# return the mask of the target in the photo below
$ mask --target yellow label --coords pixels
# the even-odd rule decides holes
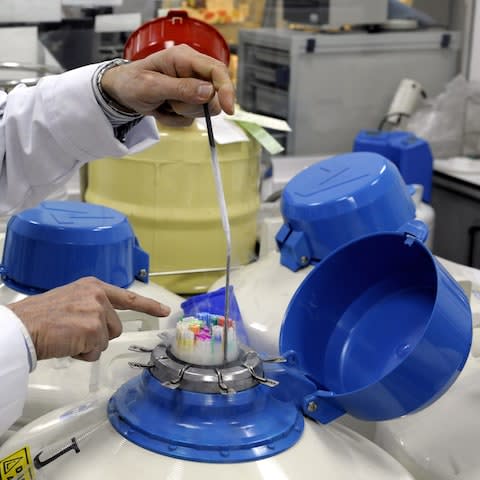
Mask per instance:
[[[35,474],[31,459],[30,450],[28,446],[25,447],[0,460],[0,480],[35,480]]]

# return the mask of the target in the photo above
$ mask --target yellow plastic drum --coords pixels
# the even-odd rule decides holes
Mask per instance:
[[[151,280],[174,292],[181,294],[194,294],[204,292],[218,277],[223,276],[226,258],[226,243],[221,222],[210,158],[210,153],[207,133],[194,123],[190,128],[170,128],[159,125],[160,141],[154,146],[140,153],[120,159],[108,158],[95,161],[89,165],[87,187],[85,193],[85,201],[115,208],[128,216],[141,245],[150,255],[150,266]],[[256,218],[259,205],[259,158],[260,148],[254,139],[249,141],[217,146],[232,234],[232,265],[248,264],[253,258],[256,239]],[[171,272],[198,270],[212,270],[202,273],[167,274]]]

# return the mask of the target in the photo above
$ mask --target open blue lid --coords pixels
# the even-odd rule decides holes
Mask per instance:
[[[460,287],[450,276],[422,243],[425,232],[421,222],[415,220],[404,231],[378,233],[355,240],[334,251],[313,269],[298,288],[287,309],[280,336],[280,353],[293,352],[297,366],[317,383],[318,391],[305,401],[305,405],[312,401],[307,414],[325,423],[346,412],[363,420],[384,420],[398,417],[427,406],[447,390],[463,367],[469,353],[472,337],[471,313],[467,298]]]
[[[304,266],[321,260],[336,248],[356,238],[376,232],[385,231],[394,231],[415,217],[415,207],[408,189],[395,165],[384,157],[374,153],[359,152],[341,155],[319,162],[304,170],[293,178],[284,189],[281,208],[285,223],[276,236],[281,255],[281,263],[294,271]]]
[[[141,249],[126,216],[119,212],[106,207],[81,202],[45,201],[36,207],[25,210],[11,217],[7,226],[1,269],[2,278],[8,286],[24,293],[39,293],[71,282],[84,276],[94,276],[106,282],[121,287],[128,287],[137,278],[147,282],[149,261],[148,254]]]

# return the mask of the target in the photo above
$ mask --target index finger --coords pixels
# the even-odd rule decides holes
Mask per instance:
[[[170,308],[167,306],[150,298],[145,297],[134,292],[127,290],[105,283],[103,287],[107,298],[115,309],[124,310],[132,310],[159,317],[169,316],[170,312]]]

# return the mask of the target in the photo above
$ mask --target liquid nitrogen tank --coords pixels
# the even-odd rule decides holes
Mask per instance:
[[[412,223],[407,231],[382,232],[362,237],[333,251],[313,268],[292,296],[281,328],[279,346],[282,357],[266,358],[236,340],[236,321],[206,311],[182,318],[151,352],[149,361],[140,366],[142,373],[123,384],[109,399],[100,397],[44,415],[12,436],[0,449],[1,466],[14,469],[16,459],[24,459],[25,469],[46,480],[114,479],[126,480],[134,476],[163,479],[184,479],[223,476],[232,479],[316,479],[320,477],[351,480],[353,471],[356,479],[413,479],[393,458],[366,439],[333,421],[347,413],[363,421],[390,420],[427,407],[448,391],[466,362],[472,339],[472,318],[464,292],[436,261],[421,240],[425,235],[420,224]]]

